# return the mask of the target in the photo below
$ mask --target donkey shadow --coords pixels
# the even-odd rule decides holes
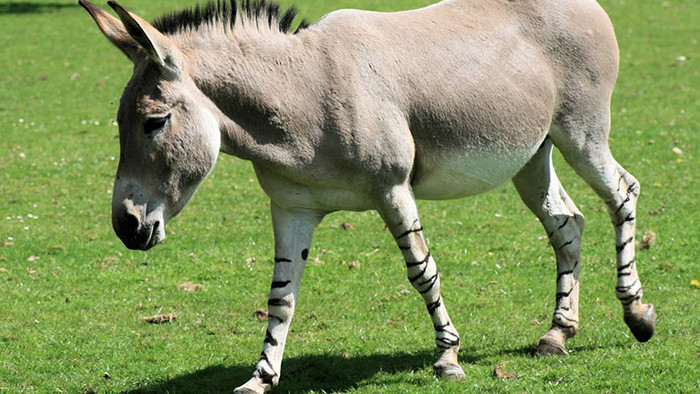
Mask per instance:
[[[435,354],[426,350],[421,352],[371,355],[346,358],[340,355],[315,355],[285,358],[282,367],[282,378],[275,392],[302,392],[315,391],[332,392],[345,391],[357,387],[358,383],[371,377],[381,371],[390,374],[408,371],[417,371],[432,365]],[[249,380],[254,368],[253,364],[237,364],[228,366],[217,365],[134,390],[123,394],[137,394],[175,392],[180,393],[231,393],[235,387]]]
[[[285,358],[282,367],[282,378],[275,392],[343,392],[358,387],[358,383],[370,378],[380,372],[391,374],[418,371],[431,367],[437,357],[433,350],[422,350],[412,353],[381,354],[350,357],[344,357],[340,355],[315,355]],[[254,369],[254,364],[237,364],[233,365],[217,365],[124,393],[129,394],[164,393],[230,393],[236,387],[249,379]],[[460,352],[460,363],[465,364],[478,364],[482,361],[495,355],[508,356],[533,356],[534,346],[523,346],[511,349],[502,349],[498,352],[474,353],[467,348]]]
[[[344,357],[340,355],[314,355],[285,358],[282,367],[282,378],[275,392],[341,392],[357,388],[359,383],[381,372],[389,374],[418,371],[431,367],[436,358],[436,351],[424,349],[413,353],[378,354],[353,357]],[[255,365],[251,364],[217,365],[123,393],[124,394],[172,393],[231,393],[235,387],[249,380]],[[494,362],[493,358],[510,357],[535,357],[535,344],[491,351],[466,347],[460,351],[460,363],[475,365]],[[586,345],[572,348],[577,352],[585,353],[604,348],[624,348],[629,345],[623,343],[601,345]]]

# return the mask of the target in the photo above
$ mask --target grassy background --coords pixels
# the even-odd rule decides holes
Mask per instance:
[[[548,328],[554,299],[555,263],[540,225],[519,200],[511,184],[466,200],[420,203],[423,222],[443,278],[443,295],[463,339],[462,364],[469,379],[463,382],[438,382],[432,377],[433,331],[422,301],[407,282],[400,255],[376,213],[337,213],[327,218],[317,232],[285,358],[279,392],[463,392],[468,391],[693,392],[700,384],[698,287],[690,282],[700,278],[698,259],[698,51],[700,3],[695,0],[603,0],[615,24],[622,53],[621,75],[614,99],[612,146],[617,159],[643,183],[638,209],[638,231],[654,230],[659,242],[637,256],[647,302],[654,302],[660,315],[657,334],[649,344],[636,344],[623,322],[615,295],[614,236],[603,206],[590,189],[556,156],[561,180],[587,218],[582,267],[581,333],[569,342],[571,357],[541,359],[530,356],[537,339]],[[182,215],[170,223],[168,242],[147,253],[127,251],[110,230],[110,191],[118,153],[117,130],[113,123],[120,93],[132,70],[129,62],[102,37],[87,14],[72,1],[1,1],[0,15],[0,392],[44,393],[79,392],[228,392],[247,379],[258,356],[267,323],[257,321],[252,311],[266,306],[273,255],[267,200],[256,183],[249,163],[225,156]],[[296,0],[302,15],[312,20],[333,9],[347,7],[394,11],[427,4],[430,0]],[[124,5],[148,18],[191,2],[184,0],[164,2],[124,0]],[[159,312],[179,314],[175,323],[154,326],[143,323],[141,317]],[[494,368],[501,362],[518,377],[507,382],[493,377]],[[189,294],[178,289],[185,280],[203,284],[204,290]],[[360,268],[348,269],[351,261],[360,261]],[[341,229],[342,222],[351,223],[355,229]]]

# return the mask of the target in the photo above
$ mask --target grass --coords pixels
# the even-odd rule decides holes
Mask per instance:
[[[569,342],[571,356],[563,358],[532,358],[533,345],[547,327],[554,299],[555,264],[539,224],[521,203],[511,184],[469,199],[445,202],[420,202],[423,221],[443,278],[443,295],[464,341],[460,359],[469,379],[458,383],[437,381],[432,377],[433,333],[421,299],[410,290],[399,253],[376,213],[337,213],[327,218],[316,235],[283,365],[283,376],[278,392],[433,393],[472,392],[695,392],[700,384],[698,287],[690,282],[700,278],[698,251],[698,50],[700,4],[694,0],[602,0],[616,27],[622,54],[621,75],[614,98],[612,145],[616,157],[643,183],[638,216],[639,231],[654,230],[659,242],[637,256],[646,300],[655,304],[660,316],[657,335],[648,344],[637,344],[625,328],[614,292],[615,278],[613,233],[602,203],[556,156],[561,180],[587,218],[582,264],[581,333]],[[266,198],[256,183],[249,163],[224,156],[185,212],[170,224],[168,242],[147,253],[127,251],[113,234],[110,225],[110,190],[118,154],[117,129],[112,125],[120,93],[131,72],[131,64],[99,34],[87,14],[72,1],[0,2],[0,336],[0,393],[108,392],[145,393],[226,393],[247,379],[258,356],[266,325],[256,320],[252,311],[265,306],[272,267],[272,237]],[[312,20],[333,9],[345,7],[392,10],[424,5],[431,1],[296,0],[302,14]],[[152,2],[127,0],[123,3],[146,18],[190,1]],[[146,325],[140,318],[158,312],[179,314],[175,323]],[[518,377],[507,382],[493,377],[494,368],[501,362]],[[178,289],[185,280],[203,284],[204,290],[190,294]],[[343,230],[340,223],[349,221],[355,229]],[[360,268],[348,269],[351,261],[360,261]]]

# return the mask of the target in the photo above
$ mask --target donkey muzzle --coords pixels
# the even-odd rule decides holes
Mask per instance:
[[[116,234],[127,248],[134,250],[148,250],[164,239],[164,222],[161,215],[157,214],[153,214],[145,215],[147,209],[136,206],[125,201],[124,203],[116,205],[113,209],[112,216],[112,223]]]

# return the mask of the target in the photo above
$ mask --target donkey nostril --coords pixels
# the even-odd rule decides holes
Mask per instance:
[[[134,234],[137,230],[139,226],[139,219],[134,215],[130,213],[126,213],[122,219],[120,228],[121,227],[122,231],[130,234]]]

